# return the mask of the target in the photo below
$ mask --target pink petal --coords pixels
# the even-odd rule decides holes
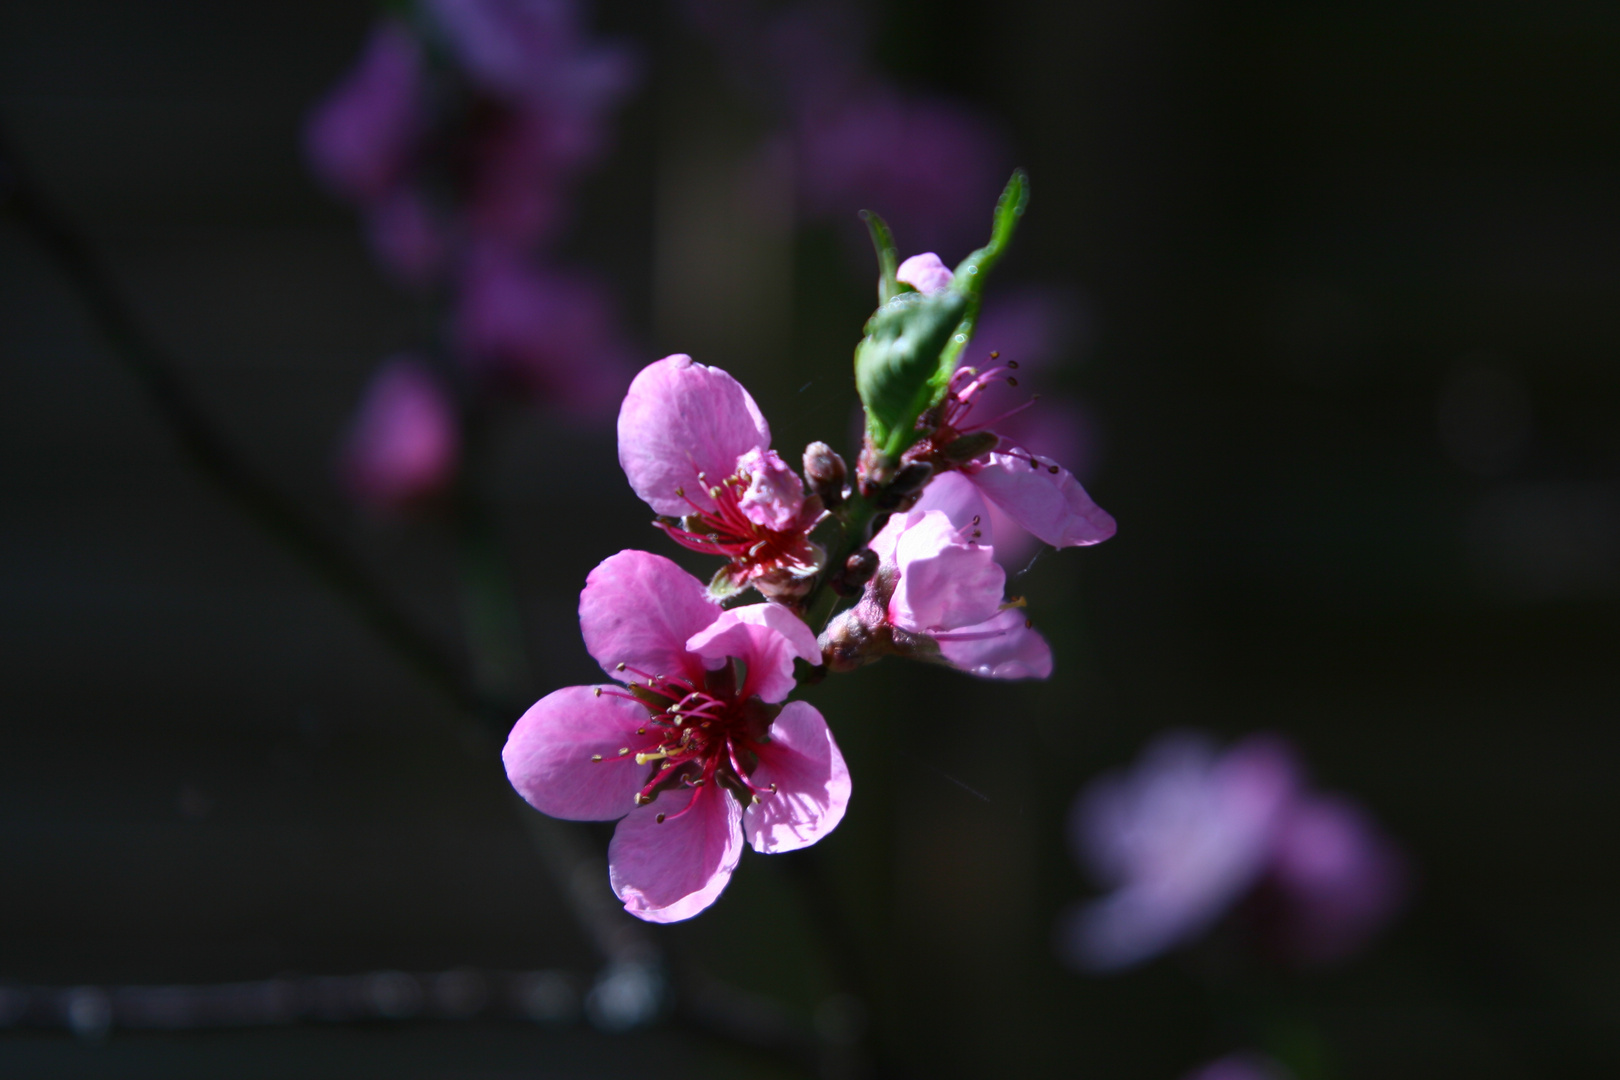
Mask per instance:
[[[1006,572],[995,562],[991,548],[971,541],[971,531],[964,535],[942,511],[911,512],[896,547],[895,562],[901,576],[889,604],[889,617],[896,626],[912,632],[931,633],[959,628],[985,621],[995,615],[1002,603]]]
[[[992,542],[990,509],[973,482],[958,472],[948,472],[933,478],[913,508],[915,510],[939,510],[945,513],[953,525],[959,529],[980,531],[979,542],[989,546]]]
[[[666,923],[690,918],[713,903],[729,881],[742,853],[741,806],[730,793],[711,784],[697,791],[695,802],[686,810],[692,795],[688,789],[677,788],[660,793],[653,803],[634,810],[619,823],[609,848],[610,882],[629,913],[650,922]],[[656,819],[660,813],[668,816],[662,824]]]
[[[1044,459],[1033,465],[1029,457],[993,452],[985,464],[967,475],[984,496],[999,506],[1014,520],[1044,542],[1059,547],[1091,545],[1107,539],[1117,530],[1114,519],[1094,503],[1076,479],[1067,471]]]
[[[764,789],[775,783],[776,793],[764,795],[744,811],[744,829],[754,850],[767,854],[794,850],[811,845],[838,825],[845,813],[851,791],[851,781],[846,764],[822,715],[807,702],[790,702],[770,727],[770,742],[759,750],[759,765],[748,778],[753,785]]]
[[[597,696],[598,687],[576,686],[555,691],[531,706],[512,730],[501,754],[510,783],[533,807],[551,816],[571,820],[613,820],[634,809],[634,794],[651,778],[652,765],[636,765],[632,755],[656,743],[656,737],[636,734],[648,721],[648,710],[639,703],[616,695],[621,692],[610,689]],[[619,749],[628,748],[631,754],[620,756]]]
[[[1042,636],[1027,625],[1027,619],[1022,609],[1009,609],[982,623],[935,637],[942,657],[952,666],[979,677],[1003,679],[1049,678],[1054,668],[1051,649]]]
[[[738,696],[744,700],[755,694],[772,703],[782,701],[796,686],[793,670],[795,656],[815,665],[822,663],[822,654],[815,635],[804,622],[785,608],[775,604],[763,603],[726,610],[708,626],[687,640],[684,646],[688,652],[702,658],[708,668],[718,670],[730,656],[743,660],[747,667],[747,681]]]
[[[914,511],[903,514],[893,514],[879,532],[874,535],[868,546],[878,556],[880,566],[892,570],[896,564],[896,552],[899,540],[907,527],[908,519]]]
[[[609,675],[627,682],[644,680],[637,672],[616,670],[620,662],[649,676],[702,678],[703,665],[686,650],[686,640],[715,621],[722,611],[708,598],[705,585],[665,557],[629,549],[607,558],[590,573],[580,599],[581,630],[587,649]]]
[[[691,513],[693,504],[707,511],[715,507],[699,477],[700,472],[712,486],[733,473],[742,454],[770,446],[770,429],[749,393],[723,370],[694,363],[688,355],[676,354],[649,365],[635,377],[622,404],[618,421],[619,459],[634,491],[659,514],[680,516]]]
[[[900,264],[897,274],[898,281],[909,285],[925,294],[936,293],[949,287],[953,280],[953,274],[933,251],[910,257]]]
[[[755,449],[741,456],[738,461],[738,470],[750,477],[749,485],[738,501],[740,509],[749,520],[765,528],[777,531],[785,530],[797,520],[804,503],[803,485],[797,474],[772,450]]]

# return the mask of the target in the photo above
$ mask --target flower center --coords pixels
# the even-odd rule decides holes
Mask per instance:
[[[691,506],[693,511],[678,523],[665,519],[654,523],[682,546],[702,553],[723,556],[734,564],[739,585],[774,570],[785,570],[795,577],[813,573],[819,567],[816,548],[809,540],[801,518],[785,529],[772,529],[753,520],[745,511],[743,500],[754,478],[741,469],[706,490],[714,509],[704,508],[690,498],[682,487],[675,492]],[[707,477],[700,472],[699,481],[707,485]]]
[[[929,434],[917,442],[903,457],[907,462],[922,461],[932,465],[936,473],[958,469],[997,449],[1001,441],[991,430],[992,426],[1032,406],[1039,400],[1038,395],[1032,395],[1022,403],[993,417],[970,423],[969,418],[980,395],[987,387],[1001,380],[1016,388],[1018,379],[1010,373],[1018,369],[1017,361],[1010,361],[982,372],[970,367],[958,369],[951,378],[946,397],[935,410],[920,421],[929,427]],[[1043,464],[1025,451],[1013,450],[1019,457],[1027,457],[1033,466],[1039,467]],[[996,359],[1000,355],[992,351],[991,358]]]
[[[637,730],[638,736],[652,736],[655,741],[633,754],[630,747],[621,747],[615,760],[633,761],[637,766],[657,765],[650,779],[634,796],[637,806],[652,802],[660,791],[681,787],[693,792],[685,807],[673,813],[656,815],[659,824],[690,811],[705,787],[720,785],[753,802],[774,793],[776,786],[758,787],[747,778],[758,764],[758,753],[777,710],[754,696],[744,699],[737,689],[743,684],[734,661],[718,671],[706,672],[700,687],[686,679],[646,673],[619,663],[618,670],[641,676],[642,682],[631,681],[626,691],[597,687],[596,695],[608,694],[637,701],[649,711],[648,722]]]

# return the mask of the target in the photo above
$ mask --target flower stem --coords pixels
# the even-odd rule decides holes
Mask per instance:
[[[815,589],[804,601],[804,619],[814,633],[820,634],[836,611],[841,597],[837,590],[832,587],[832,577],[841,571],[849,556],[865,548],[868,538],[866,534],[875,512],[874,504],[857,491],[853,491],[835,513],[841,523],[840,541],[829,554],[827,565]]]

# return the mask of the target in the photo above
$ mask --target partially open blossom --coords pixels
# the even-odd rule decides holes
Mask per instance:
[[[971,415],[985,389],[1000,380],[1016,382],[1016,360],[984,371],[965,366],[953,374],[944,400],[921,418],[929,433],[906,451],[903,461],[925,463],[936,473],[957,470],[1010,519],[1042,541],[1057,547],[1093,545],[1112,536],[1116,529],[1113,517],[1096,505],[1072,473],[1055,462],[1009,442],[991,428],[1001,417],[975,418]],[[927,293],[948,287],[951,278],[938,257],[929,253],[906,259],[907,283]]]
[[[610,882],[630,913],[652,922],[688,919],[715,901],[739,861],[744,838],[762,854],[792,850],[812,844],[839,824],[850,796],[850,774],[820,712],[803,701],[781,704],[794,687],[794,659],[819,664],[820,651],[808,626],[778,604],[758,604],[724,611],[708,597],[705,585],[663,557],[624,550],[594,569],[581,596],[580,619],[587,647],[606,672],[626,687],[581,686],[555,691],[532,706],[514,728],[502,753],[509,779],[531,806],[553,816],[573,820],[620,820],[609,850]]]
[[[729,559],[728,577],[734,588],[753,584],[768,594],[788,593],[819,569],[824,555],[807,534],[824,513],[819,498],[806,497],[801,480],[770,447],[770,430],[757,405],[741,384],[722,370],[693,362],[689,356],[677,354],[651,364],[635,377],[622,404],[618,421],[619,460],[634,491],[657,513],[681,522],[659,522],[661,528],[684,547]]]
[[[396,508],[431,495],[445,487],[456,471],[460,447],[459,427],[452,401],[423,363],[410,357],[397,357],[380,369],[363,396],[340,461],[340,473],[346,487],[357,500],[377,508]]]
[[[933,294],[949,287],[953,280],[954,274],[933,251],[909,257],[898,265],[896,276],[898,281],[926,294]]]
[[[1065,466],[1084,484],[1099,459],[1099,426],[1089,407],[1053,388],[1052,374],[1060,366],[1073,362],[1084,343],[1085,318],[1083,300],[1073,289],[1036,287],[997,292],[995,302],[984,309],[964,356],[964,363],[982,370],[1015,363],[1017,386],[1004,378],[988,380],[974,398],[975,415],[995,418],[992,425],[1003,444],[1015,446]],[[1006,566],[1023,566],[1040,543],[992,502],[991,515],[996,524],[996,553]]]
[[[1078,857],[1111,892],[1070,912],[1060,927],[1061,950],[1075,965],[1098,972],[1128,967],[1199,937],[1241,904],[1256,917],[1254,929],[1263,944],[1295,963],[1339,959],[1360,945],[1392,915],[1404,893],[1400,857],[1364,816],[1342,800],[1309,792],[1302,770],[1289,747],[1277,738],[1258,735],[1220,754],[1205,737],[1175,732],[1151,746],[1134,769],[1098,778],[1076,801],[1069,824]]]
[[[835,669],[851,668],[890,653],[937,661],[986,678],[1047,678],[1053,669],[1050,649],[1018,605],[1004,601],[1005,572],[994,558],[987,507],[973,486],[957,474],[936,477],[912,510],[893,515],[870,543],[879,567],[858,604],[835,619],[822,637],[824,652]]]

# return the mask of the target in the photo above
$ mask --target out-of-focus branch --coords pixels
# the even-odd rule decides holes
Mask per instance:
[[[5,132],[0,129],[0,209],[40,245],[71,284],[93,321],[174,435],[191,464],[242,511],[340,598],[404,661],[457,704],[484,718],[515,716],[511,703],[487,700],[448,650],[414,622],[350,551],[236,453],[198,405],[163,351],[149,338],[120,293],[110,272],[85,238],[51,207],[32,181]]]
[[[460,971],[432,977],[389,972],[366,976],[200,986],[51,989],[0,986],[0,1025],[64,1026],[94,1039],[113,1027],[193,1029],[281,1024],[303,1020],[349,1021],[426,1016],[456,1019],[481,1015],[510,1015],[550,1023],[565,1022],[580,1006],[592,1023],[609,1031],[640,1025],[656,1015],[673,994],[674,1019],[694,1034],[764,1053],[788,1069],[807,1071],[818,1056],[817,1042],[771,1002],[738,992],[688,964],[673,973],[674,988],[665,987],[667,960],[650,933],[607,900],[604,869],[574,825],[548,819],[520,806],[533,845],[605,965],[581,1000],[564,973],[509,976]],[[194,467],[361,618],[408,665],[499,738],[522,706],[487,686],[409,616],[347,548],[234,451],[176,373],[170,357],[148,337],[90,243],[50,206],[32,181],[4,131],[0,128],[0,211],[44,249],[72,287],[126,369],[134,376]]]

